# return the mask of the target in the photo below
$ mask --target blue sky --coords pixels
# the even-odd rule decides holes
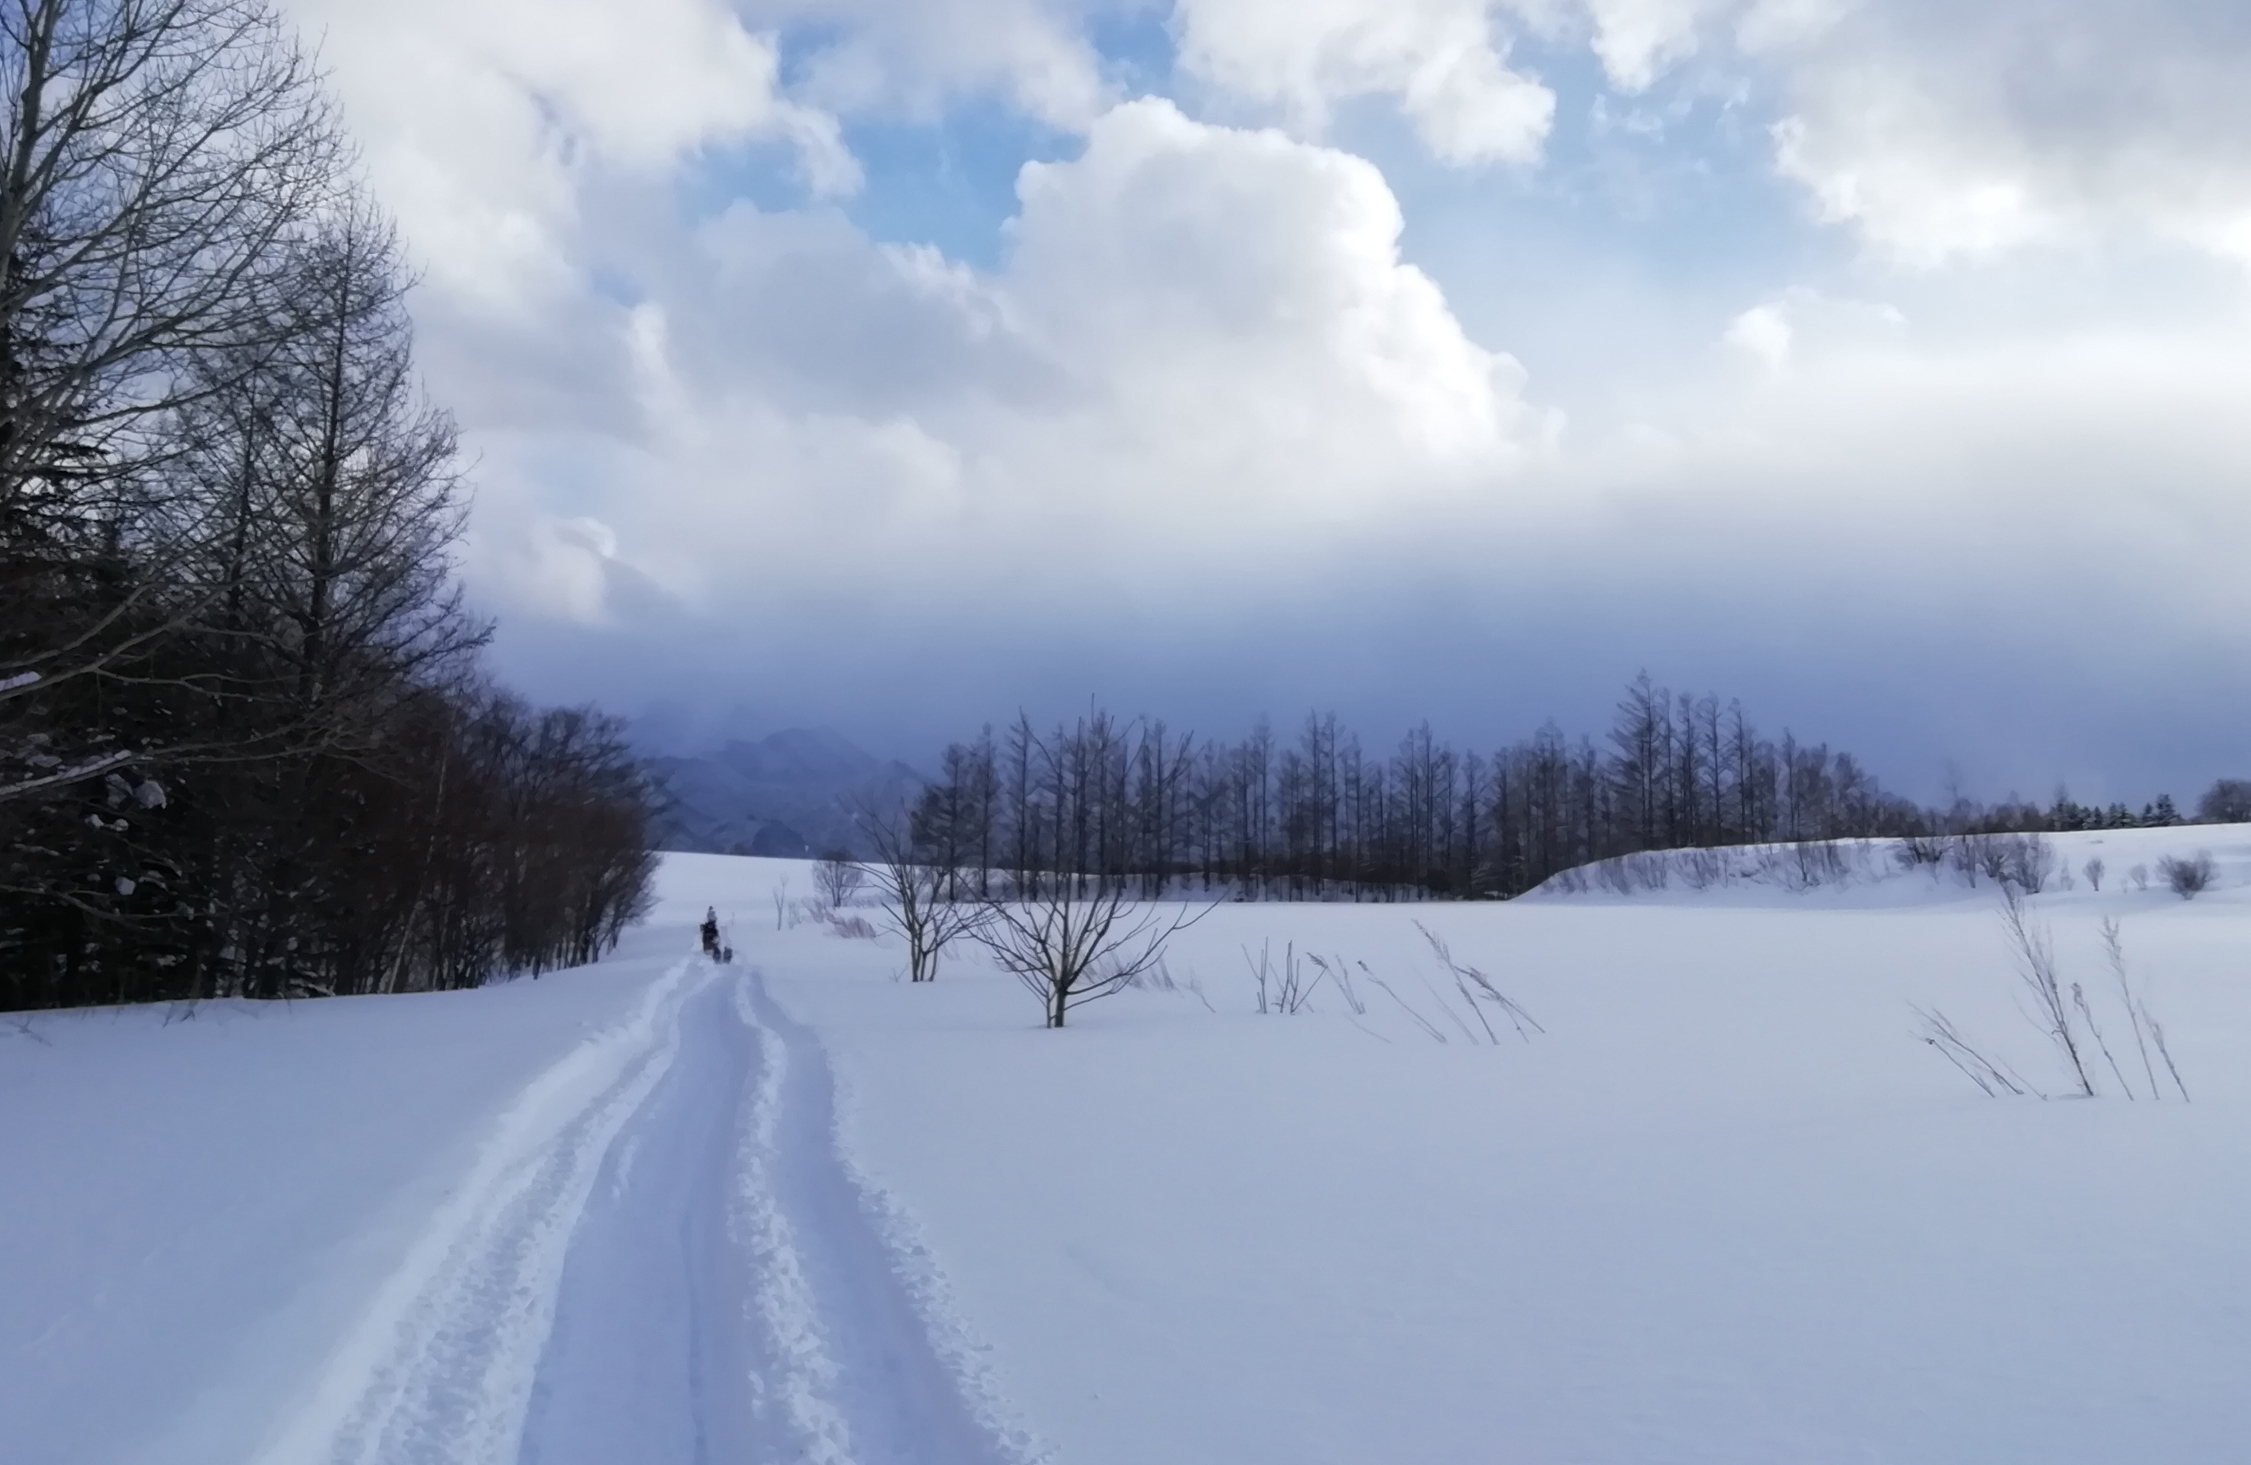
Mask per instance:
[[[426,278],[415,304],[431,393],[459,413],[480,486],[462,573],[500,623],[499,670],[541,698],[669,707],[713,730],[824,724],[909,758],[1021,706],[1047,716],[1099,699],[1218,732],[1334,706],[1379,742],[1422,717],[1473,744],[1518,738],[1548,716],[1591,729],[1633,673],[1744,697],[1768,724],[1853,747],[1893,784],[1935,796],[1951,765],[1977,790],[2141,799],[2251,770],[2251,587],[2238,569],[2251,515],[2244,274],[2251,252],[2251,24],[2213,0],[1147,0],[399,0],[296,0]]]

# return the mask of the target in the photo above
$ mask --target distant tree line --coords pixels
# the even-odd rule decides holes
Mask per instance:
[[[1622,855],[1687,848],[1989,830],[2094,827],[2055,819],[2176,820],[2168,798],[2134,818],[2117,809],[2095,813],[2062,800],[2048,812],[2013,803],[1987,809],[1963,801],[1937,812],[1885,791],[1849,752],[1762,734],[1739,702],[1668,691],[1643,674],[1627,688],[1604,739],[1569,738],[1552,722],[1519,743],[1487,751],[1457,749],[1421,725],[1387,749],[1370,751],[1332,715],[1313,715],[1285,742],[1264,722],[1236,743],[1173,733],[1160,721],[1122,719],[1100,710],[1042,732],[1026,718],[945,750],[941,773],[912,811],[911,838],[922,859],[950,872],[957,897],[1127,884],[1153,898],[1179,883],[1262,898],[1355,899],[1497,898],[1525,892],[1561,871]]]
[[[465,503],[452,421],[419,395],[398,241],[350,178],[350,154],[309,60],[261,0],[26,0],[0,12],[0,836],[0,1007],[451,988],[591,958],[646,904],[648,795],[618,723],[586,710],[537,711],[482,683],[475,660],[487,630],[463,612],[450,565]]]

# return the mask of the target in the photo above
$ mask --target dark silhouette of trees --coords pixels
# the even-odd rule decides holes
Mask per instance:
[[[343,173],[346,152],[308,62],[257,0],[23,0],[0,19],[0,593],[0,1007],[433,989],[588,960],[611,943],[647,901],[646,788],[617,723],[586,710],[535,711],[479,683],[474,660],[486,631],[462,612],[451,569],[464,500],[451,421],[419,396],[397,241]]]
[[[1178,889],[1232,889],[1246,897],[1374,900],[1498,897],[1524,892],[1564,869],[1641,850],[1911,833],[1934,827],[1934,817],[1883,790],[1848,753],[1761,735],[1739,704],[1672,693],[1641,676],[1628,689],[1602,747],[1547,724],[1523,742],[1486,752],[1460,750],[1418,725],[1386,753],[1371,754],[1333,715],[1312,715],[1286,743],[1262,722],[1240,743],[1201,740],[1150,721],[1123,721],[1100,709],[1042,733],[1021,715],[1000,742],[988,734],[946,750],[943,771],[913,813],[912,847],[954,878],[1022,895],[1126,888],[1145,899]]]
[[[2251,822],[2251,781],[2239,779],[2219,779],[2199,800],[2197,814],[2200,823],[2232,823]]]

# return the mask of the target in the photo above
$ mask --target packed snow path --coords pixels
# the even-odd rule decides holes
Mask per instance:
[[[834,1143],[832,1081],[821,1047],[766,998],[761,976],[692,962],[673,970],[626,1030],[594,1041],[542,1077],[502,1122],[485,1159],[363,1317],[358,1336],[333,1362],[314,1401],[265,1458],[391,1465],[520,1461],[524,1465],[700,1465],[704,1462],[814,1462],[818,1465],[994,1465],[1012,1457],[967,1410]]]

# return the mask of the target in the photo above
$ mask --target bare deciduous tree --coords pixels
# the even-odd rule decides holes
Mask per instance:
[[[875,855],[866,865],[886,921],[906,942],[910,983],[933,981],[944,949],[956,939],[974,932],[986,916],[986,906],[974,900],[956,900],[956,872],[933,861],[925,851],[918,851],[903,820],[863,810],[859,823]]]
[[[2236,823],[2251,822],[2251,780],[2235,779],[2220,779],[2199,799],[2198,820],[2207,823]]]
[[[813,882],[820,898],[829,909],[833,910],[842,906],[859,890],[865,878],[863,868],[849,854],[841,850],[833,850],[823,854],[814,864]]]
[[[1042,1003],[1046,1027],[1062,1028],[1074,1008],[1123,989],[1161,958],[1167,940],[1206,915],[1212,907],[1168,913],[1160,906],[1129,903],[1123,882],[1113,883],[1076,899],[1069,892],[1070,881],[1055,881],[1021,901],[986,900],[985,919],[974,934],[1000,967],[1016,976]]]
[[[2186,900],[2208,889],[2216,878],[2216,866],[2209,852],[2201,851],[2186,860],[2168,855],[2157,861],[2157,871],[2169,889]]]
[[[462,520],[452,424],[417,389],[400,251],[386,221],[358,194],[315,69],[264,0],[0,0],[0,902],[0,1006],[431,989],[592,959],[646,906],[648,787],[618,724],[584,708],[538,712],[480,684],[469,657],[484,636],[454,593],[450,552]]]
[[[2001,864],[1998,878],[2027,894],[2040,894],[2057,869],[2057,859],[2051,845],[2041,834],[2029,832],[1995,838]]]
[[[209,602],[215,588],[176,562],[153,574],[115,575],[118,551],[136,532],[178,414],[229,376],[250,372],[292,328],[283,311],[294,238],[345,192],[344,147],[314,67],[262,0],[15,0],[0,9],[0,749],[0,800],[35,799],[134,761],[140,750],[53,713],[51,701],[84,679],[121,674],[137,655],[182,630]],[[107,580],[88,580],[83,569],[106,552],[114,567]]]

